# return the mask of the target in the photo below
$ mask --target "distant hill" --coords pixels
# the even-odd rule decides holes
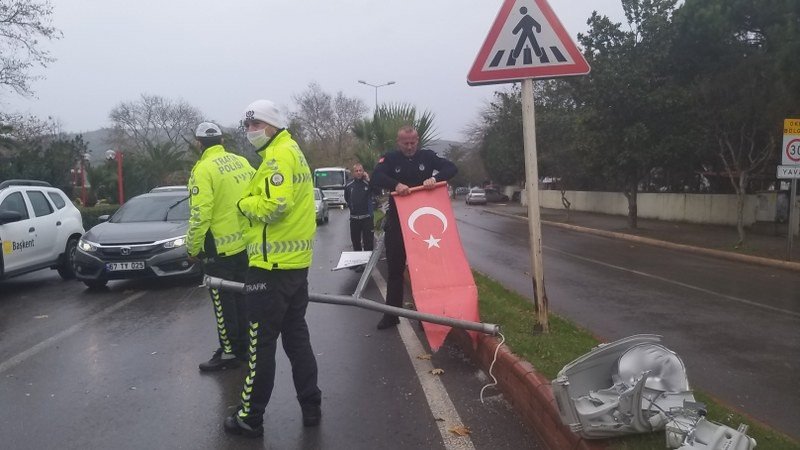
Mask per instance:
[[[112,148],[108,143],[111,136],[111,129],[103,129],[78,133],[70,133],[69,136],[77,136],[78,134],[82,135],[84,142],[86,142],[91,156],[90,156],[89,160],[93,162],[105,160],[105,151]]]
[[[427,148],[433,151],[438,155],[443,157],[446,156],[448,150],[454,145],[463,147],[464,143],[458,141],[446,140],[438,139],[440,140],[434,140],[427,144],[426,148]]]

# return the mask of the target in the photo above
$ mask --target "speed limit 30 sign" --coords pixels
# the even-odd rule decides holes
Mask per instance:
[[[800,165],[800,119],[784,119],[784,126],[783,142],[782,155],[782,165]]]

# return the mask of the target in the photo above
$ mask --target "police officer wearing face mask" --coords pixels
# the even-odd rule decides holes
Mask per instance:
[[[436,182],[449,180],[457,174],[457,168],[452,162],[440,157],[433,151],[419,148],[419,138],[417,130],[410,126],[402,126],[398,132],[396,142],[398,150],[388,153],[380,158],[373,171],[372,186],[393,191],[402,196],[411,194],[410,187],[423,186],[427,189],[433,189]],[[390,196],[389,208],[384,227],[385,233],[384,238],[388,268],[386,304],[401,308],[404,292],[404,274],[406,263],[406,254],[394,197]],[[386,313],[377,325],[378,330],[396,326],[399,322],[398,317]]]
[[[307,275],[312,259],[312,246],[316,229],[316,214],[311,172],[302,151],[286,129],[281,114],[273,103],[267,100],[257,100],[246,108],[243,123],[249,140],[263,160],[238,204],[249,261],[245,284],[245,299],[249,321],[249,371],[242,391],[240,408],[223,422],[226,432],[257,438],[263,434],[263,415],[273,390],[276,365],[275,358],[277,339],[281,335],[283,347],[291,363],[293,380],[301,410],[304,426],[317,426],[321,418],[321,392],[317,384],[317,364],[311,345],[305,315],[309,300]]]

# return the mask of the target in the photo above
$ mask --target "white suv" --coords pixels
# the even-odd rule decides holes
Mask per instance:
[[[28,180],[7,180],[0,183],[0,242],[2,242],[2,252],[0,256],[0,279],[6,278],[45,268],[56,269],[61,277],[66,280],[74,278],[73,263],[74,256],[79,239],[84,232],[80,211],[74,206],[64,192],[45,182]]]

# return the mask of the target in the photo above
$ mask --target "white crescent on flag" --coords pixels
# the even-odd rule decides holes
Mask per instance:
[[[427,215],[431,215],[437,218],[442,222],[443,228],[442,232],[447,231],[448,222],[446,216],[439,210],[435,208],[426,206],[419,208],[410,214],[407,221],[409,229],[416,234],[419,235],[415,228],[415,224],[416,220],[422,216]]]

